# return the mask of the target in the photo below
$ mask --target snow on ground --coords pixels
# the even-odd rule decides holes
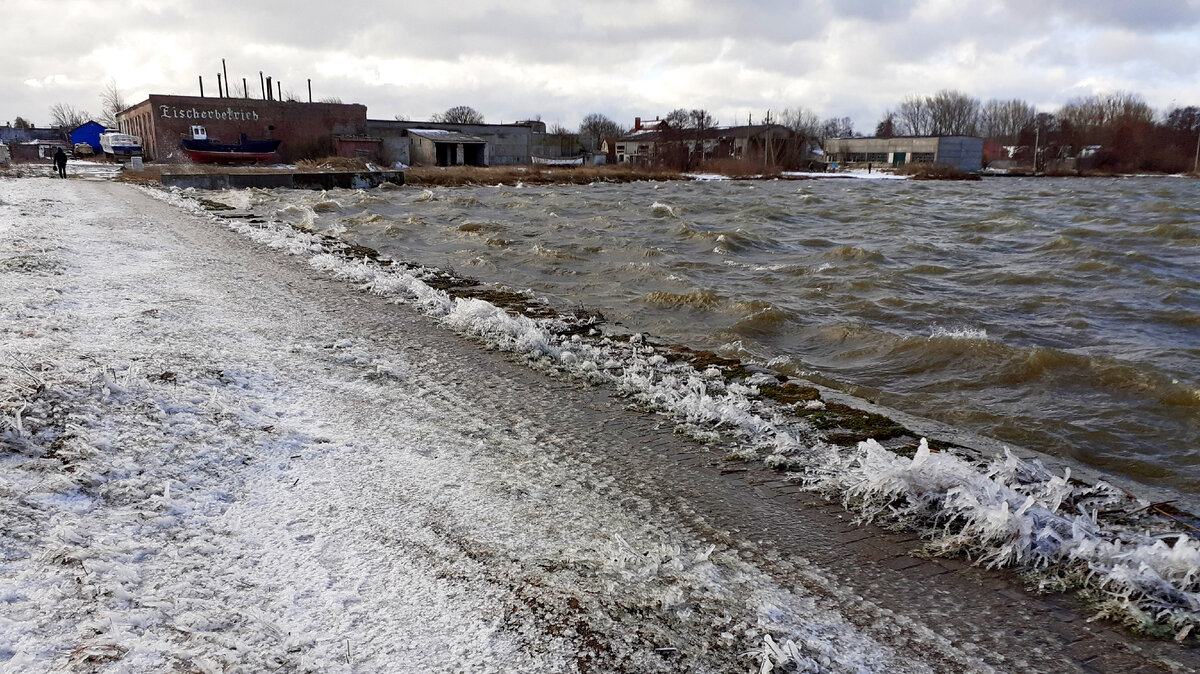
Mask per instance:
[[[779,174],[785,178],[836,179],[883,180],[908,180],[909,176],[876,170],[870,171],[858,169],[833,172],[817,172],[789,171]],[[704,173],[684,173],[683,177],[696,181],[717,181],[732,180],[733,178],[722,174]],[[759,178],[762,176],[751,176],[751,178]]]
[[[832,178],[870,180],[907,180],[911,177],[878,170],[869,171],[861,169],[852,169],[850,170],[841,170],[834,172],[783,172],[783,176],[791,178]]]
[[[791,471],[793,480],[859,507],[863,519],[888,519],[923,528],[931,540],[930,548],[952,554],[965,553],[992,566],[1009,566],[1042,575],[1047,586],[1088,587],[1105,614],[1145,628],[1174,630],[1185,637],[1200,620],[1200,540],[1163,521],[1145,518],[1150,502],[1138,501],[1106,483],[1073,486],[1069,476],[1048,471],[1037,461],[1005,455],[979,458],[944,454],[900,457],[869,441],[848,452],[832,446],[808,423],[787,418],[780,408],[756,398],[759,384],[776,382],[769,377],[728,383],[716,368],[700,374],[684,363],[672,364],[638,339],[621,342],[560,337],[554,319],[538,321],[508,313],[481,300],[455,300],[421,280],[437,270],[406,270],[347,260],[332,254],[323,238],[287,225],[296,219],[304,229],[319,229],[319,212],[298,201],[270,215],[273,221],[259,226],[235,221],[230,227],[260,243],[308,258],[310,265],[359,284],[365,290],[415,304],[453,329],[500,349],[525,356],[536,367],[610,385],[642,405],[673,416],[687,429],[698,425],[721,430],[745,444],[737,452],[744,458],[764,457],[769,466]],[[152,192],[155,197],[202,212],[183,192]],[[253,205],[253,189],[230,196],[240,207]],[[1103,516],[1108,512],[1141,514],[1141,523]],[[655,202],[650,212],[672,214],[670,205]],[[431,190],[423,190],[415,200],[437,198]]]
[[[880,617],[874,633],[897,635],[886,644],[854,627],[837,611],[801,589],[785,590],[734,552],[703,543],[669,513],[615,487],[550,428],[467,405],[442,379],[436,354],[409,351],[402,330],[382,337],[355,333],[308,271],[239,245],[232,234],[118,184],[40,179],[0,180],[0,419],[0,671],[469,671],[473,672],[652,671],[980,671],[987,668],[919,628]],[[480,303],[454,306],[457,326],[467,331],[501,321]],[[505,337],[514,349],[556,351],[519,322]],[[310,240],[277,232],[276,243],[299,253],[319,254]],[[404,281],[416,301],[435,306],[441,299]],[[708,415],[744,415],[735,409],[708,409]],[[813,587],[834,585],[813,570]]]

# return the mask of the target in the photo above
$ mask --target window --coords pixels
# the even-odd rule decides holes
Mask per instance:
[[[867,161],[867,157],[866,153],[846,153],[846,163],[864,163]]]
[[[888,153],[884,152],[874,152],[870,153],[867,153],[867,161],[875,163],[884,163],[888,162]]]
[[[929,152],[912,153],[912,163],[933,163],[935,160],[935,153]]]

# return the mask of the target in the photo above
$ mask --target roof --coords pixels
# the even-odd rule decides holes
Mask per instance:
[[[759,125],[719,126],[706,128],[699,133],[699,137],[703,139],[724,138],[744,138],[764,134],[769,131],[773,133],[779,132],[786,136],[795,135],[792,130],[782,125],[774,124],[757,124]],[[615,139],[619,142],[644,141],[656,141],[663,137],[668,132],[655,129],[644,129]],[[682,128],[674,131],[679,135],[674,139],[687,141],[696,139],[697,133],[695,129]]]
[[[470,143],[487,143],[484,139],[457,131],[438,129],[408,129],[409,134],[428,139],[437,142]]]
[[[90,120],[71,129],[70,132],[73,132],[90,125],[95,125],[104,128],[102,124],[93,120]]]

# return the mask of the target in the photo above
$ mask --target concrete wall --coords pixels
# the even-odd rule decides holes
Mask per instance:
[[[416,165],[436,166],[436,143],[430,139],[417,136],[409,136],[411,164]]]
[[[397,171],[370,172],[264,173],[180,174],[164,174],[161,178],[163,185],[199,189],[258,188],[333,189],[337,188],[352,189],[362,189],[379,186],[384,183],[404,184],[404,173]]]
[[[367,120],[367,131],[369,135],[383,138],[384,161],[393,164],[398,161],[407,164],[435,164],[435,160],[418,158],[411,148],[407,147],[408,129],[440,129],[456,131],[485,140],[488,146],[488,164],[493,165],[526,165],[531,163],[531,156],[537,153],[532,150],[538,146],[535,137],[544,135],[545,125],[539,122],[524,122],[510,125],[496,124],[450,124],[430,122],[386,120]]]
[[[203,125],[210,138],[218,138],[224,142],[236,142],[243,132],[251,139],[275,138],[283,141],[278,151],[284,161],[291,161],[308,156],[326,156],[334,153],[333,135],[364,135],[366,131],[366,107],[358,104],[309,103],[269,101],[254,99],[151,95],[148,99],[120,113],[118,119],[121,131],[142,137],[144,156],[155,161],[186,161],[180,141],[192,125]]]

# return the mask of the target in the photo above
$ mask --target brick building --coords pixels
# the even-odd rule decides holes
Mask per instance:
[[[250,139],[274,138],[282,141],[278,151],[282,160],[290,162],[302,158],[334,155],[338,148],[335,136],[361,136],[366,134],[366,106],[359,104],[289,102],[256,99],[161,95],[150,95],[148,99],[119,113],[117,119],[120,131],[141,137],[145,159],[159,161],[185,160],[181,140],[193,125],[204,126],[209,137],[233,144],[244,134]]]

